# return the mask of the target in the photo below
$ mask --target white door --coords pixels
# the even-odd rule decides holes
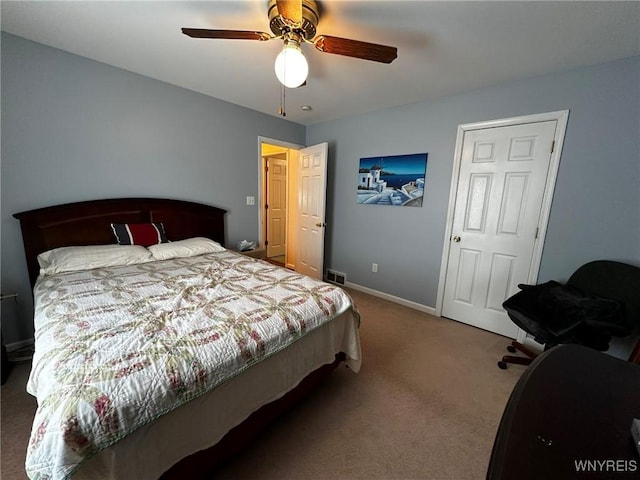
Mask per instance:
[[[323,279],[325,216],[326,182],[328,143],[323,143],[299,150],[298,183],[298,204],[297,227],[298,231],[297,240],[296,271],[318,279]]]
[[[267,202],[265,206],[267,222],[267,238],[266,242],[267,252],[267,257],[272,257],[285,255],[286,248],[287,214],[287,159],[271,157],[267,159]]]
[[[518,291],[518,283],[531,283],[533,269],[536,276],[539,260],[535,261],[534,249],[538,248],[541,225],[546,225],[550,199],[548,183],[555,182],[555,169],[550,176],[550,165],[558,121],[551,120],[465,131],[463,135],[459,171],[451,228],[441,315],[515,339],[519,329],[508,317],[502,306],[503,301]]]

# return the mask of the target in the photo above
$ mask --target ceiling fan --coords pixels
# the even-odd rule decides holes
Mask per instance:
[[[276,76],[283,85],[290,88],[295,88],[305,83],[308,72],[308,65],[300,46],[303,42],[313,44],[318,51],[384,63],[391,63],[397,56],[397,48],[393,47],[326,35],[316,35],[316,28],[320,17],[318,3],[314,0],[268,0],[268,15],[272,34],[255,31],[231,30],[216,30],[192,28],[181,28],[185,35],[195,38],[252,40],[265,41],[275,39],[284,39],[284,45],[275,62]]]

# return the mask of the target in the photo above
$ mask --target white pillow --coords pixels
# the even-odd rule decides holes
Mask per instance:
[[[41,253],[37,258],[41,268],[40,273],[44,275],[66,272],[95,269],[96,268],[138,264],[148,262],[153,260],[151,253],[145,248],[141,246],[103,245],[96,246],[74,246],[57,248]]]
[[[167,243],[161,243],[149,246],[148,249],[153,256],[154,260],[164,260],[183,257],[188,257],[210,253],[225,251],[225,248],[218,243],[210,239],[202,237],[196,237]]]

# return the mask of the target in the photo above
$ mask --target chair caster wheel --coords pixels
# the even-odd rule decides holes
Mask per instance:
[[[507,350],[512,353],[516,353],[516,349],[513,345],[509,345],[508,347],[507,345]]]
[[[507,363],[503,361],[498,361],[497,364],[499,368],[504,370],[507,369]]]

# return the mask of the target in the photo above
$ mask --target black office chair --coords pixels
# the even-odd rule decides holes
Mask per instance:
[[[574,272],[565,285],[552,281],[533,286],[519,285],[520,291],[505,301],[503,306],[513,322],[528,333],[547,350],[558,344],[578,344],[602,351],[607,350],[612,337],[627,337],[640,327],[640,267],[613,261],[600,260],[587,263]],[[538,354],[515,340],[507,348],[511,353],[522,352],[525,356],[506,355],[498,363],[499,368],[506,369],[508,363],[529,365]],[[628,360],[640,364],[640,340]]]

